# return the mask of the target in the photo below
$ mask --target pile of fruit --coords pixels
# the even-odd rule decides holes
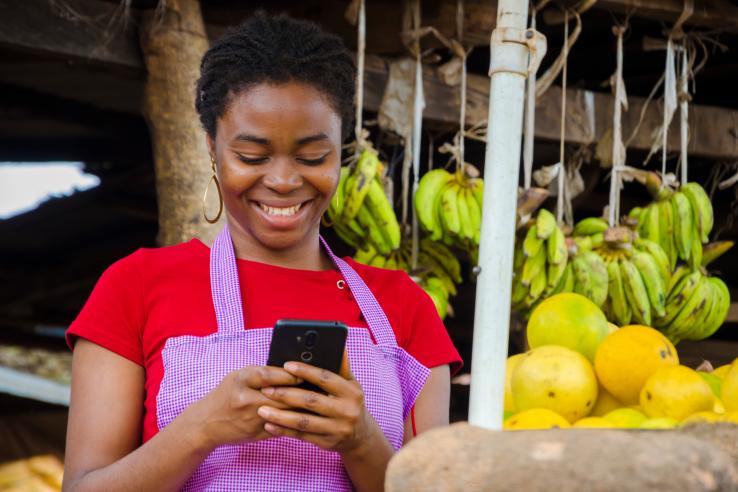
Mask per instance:
[[[458,171],[452,174],[444,169],[435,169],[426,173],[421,179],[415,194],[415,208],[419,223],[433,241],[440,241],[449,246],[456,246],[467,249],[476,248],[480,240],[483,179],[476,177],[471,177]],[[472,165],[466,167],[472,170]]]
[[[15,492],[27,492],[32,491],[49,492],[60,491],[62,487],[63,471],[63,465],[59,459],[51,455],[33,456],[32,458],[0,464],[0,491]]]
[[[738,422],[738,360],[709,372],[699,372],[680,364],[678,354],[673,344],[660,332],[647,326],[631,325],[620,328],[609,323],[604,314],[592,301],[577,293],[562,293],[546,299],[532,312],[527,328],[528,352],[508,358],[505,379],[505,430],[580,427],[588,428],[597,427],[654,429],[671,428],[693,422]]]

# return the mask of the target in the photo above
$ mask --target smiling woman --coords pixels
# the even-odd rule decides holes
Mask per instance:
[[[166,248],[141,249],[112,265],[102,276],[82,311],[67,332],[68,344],[74,348],[72,386],[64,483],[65,490],[382,490],[387,463],[394,452],[419,432],[448,423],[450,367],[457,370],[461,362],[429,297],[403,272],[372,268],[335,255],[319,235],[320,221],[336,189],[340,172],[341,144],[351,123],[355,69],[339,39],[306,22],[257,14],[215,43],[203,58],[196,100],[228,222],[211,248],[196,240]],[[265,366],[273,326],[277,319],[335,320],[349,327],[342,369],[336,374],[298,361],[275,367]],[[321,388],[321,393],[297,387],[303,380]]]

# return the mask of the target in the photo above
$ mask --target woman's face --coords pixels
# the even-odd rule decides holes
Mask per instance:
[[[341,119],[322,93],[308,85],[291,82],[278,85],[261,84],[245,90],[233,97],[225,114],[218,120],[215,140],[207,139],[211,154],[216,158],[224,203],[230,224],[244,233],[246,239],[272,250],[284,250],[295,246],[317,233],[321,216],[327,208],[339,181],[341,150]]]

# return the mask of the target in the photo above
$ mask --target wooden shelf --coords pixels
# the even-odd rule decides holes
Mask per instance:
[[[69,406],[70,398],[70,386],[43,378],[35,375],[3,367],[0,367],[0,392],[6,393],[22,397],[59,405]]]

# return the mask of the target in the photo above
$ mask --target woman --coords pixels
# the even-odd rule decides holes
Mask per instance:
[[[449,375],[461,362],[429,298],[402,272],[377,269],[335,257],[319,236],[319,222],[338,185],[342,138],[348,134],[353,108],[355,66],[339,39],[306,22],[257,14],[214,44],[203,58],[196,101],[228,223],[210,249],[197,240],[166,248],[140,250],[112,265],[103,275],[66,336],[74,350],[72,391],[67,444],[65,490],[375,490],[382,490],[387,462],[395,451],[417,433],[448,423]],[[342,374],[335,374],[301,363],[288,363],[282,368],[264,366],[273,324],[280,318],[340,320],[350,327]],[[323,388],[325,394],[294,388],[302,379]]]

